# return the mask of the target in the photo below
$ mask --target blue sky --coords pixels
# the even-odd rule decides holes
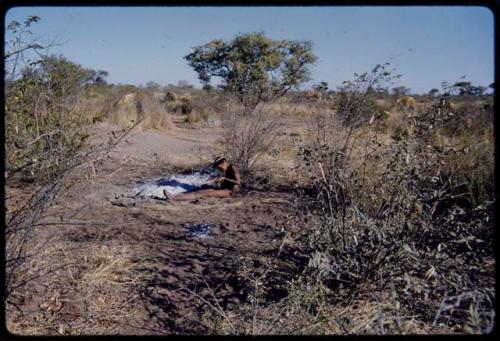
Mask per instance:
[[[109,71],[108,81],[113,83],[144,84],[151,80],[164,85],[182,80],[200,86],[196,75],[183,58],[194,46],[203,44],[215,38],[231,39],[239,33],[262,31],[271,38],[309,40],[313,42],[313,51],[319,58],[312,70],[312,80],[308,85],[325,80],[334,88],[343,81],[353,78],[353,73],[368,71],[376,64],[388,61],[403,75],[398,84],[411,88],[414,93],[426,92],[433,87],[439,88],[442,81],[456,82],[463,75],[474,84],[487,85],[494,81],[494,21],[492,13],[485,7],[434,7],[19,7],[10,9],[5,16],[5,27],[11,20],[24,21],[28,15],[38,15],[42,20],[33,26],[34,34],[44,40],[59,36],[65,44],[50,50],[88,68]]]

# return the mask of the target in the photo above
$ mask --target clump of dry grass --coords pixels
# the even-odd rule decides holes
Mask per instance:
[[[201,119],[201,117],[199,113],[195,112],[191,112],[186,116],[185,121],[192,124],[192,123],[196,123],[200,121]]]
[[[167,92],[163,101],[162,101],[164,108],[167,112],[176,113],[187,115],[193,111],[193,105],[191,101],[196,100],[197,96],[193,98],[191,95],[184,94],[186,95],[179,95],[172,92]]]
[[[61,335],[122,334],[123,324],[127,324],[128,318],[142,309],[139,299],[139,289],[142,284],[142,276],[137,269],[137,263],[132,261],[133,253],[130,247],[115,240],[109,243],[100,244],[84,242],[89,231],[96,228],[89,227],[78,231],[73,231],[73,237],[78,236],[83,239],[79,241],[69,242],[63,238],[50,244],[30,265],[30,273],[44,275],[29,283],[29,295],[20,310],[11,305],[7,304],[7,327],[11,333],[19,335]]]
[[[105,110],[106,114],[106,120],[111,123],[121,125],[119,126],[127,127],[145,117],[139,126],[140,128],[145,129],[150,128],[160,130],[171,130],[175,129],[175,125],[168,114],[158,100],[150,93],[146,91],[137,91],[124,94],[118,93],[115,97],[111,99]]]

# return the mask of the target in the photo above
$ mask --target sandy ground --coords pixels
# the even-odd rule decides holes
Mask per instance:
[[[212,328],[206,314],[213,314],[212,309],[192,292],[210,300],[212,296],[206,288],[208,283],[223,310],[237,311],[242,301],[247,299],[250,283],[242,277],[242,261],[251,260],[254,271],[264,271],[264,265],[260,260],[266,256],[275,256],[284,243],[283,225],[287,214],[291,208],[292,194],[285,191],[250,191],[234,198],[201,200],[197,202],[168,202],[152,199],[133,199],[126,196],[138,181],[148,181],[171,175],[174,169],[187,171],[212,159],[221,130],[216,127],[180,127],[175,131],[166,133],[151,131],[134,131],[111,153],[111,157],[98,167],[95,176],[90,169],[83,170],[81,176],[90,174],[90,179],[79,181],[61,196],[50,215],[65,221],[92,221],[98,224],[61,227],[57,238],[69,248],[83,252],[97,246],[122,244],[126,246],[130,257],[135,263],[135,270],[143,279],[133,304],[137,308],[134,313],[119,320],[116,332],[120,334],[204,334]],[[283,296],[280,286],[290,276],[290,272],[275,273],[270,279],[274,283],[268,286],[267,299],[274,300]],[[212,230],[207,238],[197,239],[188,234],[187,224],[211,224]],[[95,128],[95,141],[105,141],[111,131],[120,129],[106,124],[101,124]],[[281,252],[280,258],[283,263],[280,268],[296,268],[300,263],[291,252]],[[40,289],[39,294],[42,298],[50,288]],[[76,308],[67,307],[67,314],[74,313]]]
[[[131,131],[124,140],[111,152],[111,156],[121,160],[133,160],[137,161],[176,164],[183,166],[197,164],[205,162],[214,155],[215,146],[220,138],[220,128],[214,127],[183,128],[182,126],[173,131],[162,132],[153,130],[147,130],[143,131],[137,128]],[[101,123],[95,127],[94,136],[96,143],[106,141],[109,136],[110,131],[115,131],[118,136],[122,129],[105,123]]]

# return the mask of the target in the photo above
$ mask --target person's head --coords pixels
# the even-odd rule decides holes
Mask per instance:
[[[225,172],[228,166],[228,162],[227,161],[224,157],[220,156],[214,160],[213,167],[220,171]]]

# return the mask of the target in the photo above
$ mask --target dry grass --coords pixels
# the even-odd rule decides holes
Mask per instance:
[[[193,111],[187,114],[185,118],[185,122],[192,124],[195,123],[200,123],[200,122],[204,123],[208,122],[209,119],[211,115],[210,107],[206,109]]]
[[[224,319],[220,314],[213,316],[214,332],[218,334],[231,334],[235,328],[238,333],[246,335],[395,335],[426,335],[432,332],[438,334],[452,334],[451,330],[440,324],[434,326],[423,321],[418,313],[412,312],[411,307],[406,307],[401,304],[394,295],[387,292],[372,292],[372,298],[354,299],[346,304],[331,304],[326,297],[335,297],[335,292],[329,289],[320,282],[312,283],[304,281],[302,277],[289,283],[289,292],[287,297],[279,302],[271,304],[261,303],[261,307],[256,310],[252,309],[249,305],[240,307],[238,312],[225,313]]]
[[[134,253],[131,247],[116,240],[105,243],[89,243],[84,241],[96,238],[96,232],[100,227],[77,228],[67,230],[63,237],[44,248],[40,255],[29,264],[29,272],[25,275],[31,277],[37,274],[46,274],[28,283],[31,296],[25,297],[37,303],[31,308],[24,306],[21,311],[7,304],[7,327],[11,333],[18,335],[78,335],[101,334],[121,334],[130,316],[136,315],[142,308],[140,303],[138,290],[142,283],[141,275],[132,259]],[[68,236],[74,241],[69,243]]]
[[[123,94],[119,93],[114,99],[112,98],[106,110],[106,120],[110,123],[116,124],[125,127],[129,126],[143,117],[146,116],[139,126],[139,128],[146,129],[169,130],[175,129],[175,126],[170,117],[158,100],[150,93],[145,91],[139,91]]]

